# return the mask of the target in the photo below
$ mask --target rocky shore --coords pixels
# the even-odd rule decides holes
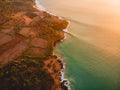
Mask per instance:
[[[34,6],[35,4],[34,0],[1,0],[0,3],[0,90],[67,90],[67,88],[60,81],[60,72],[62,68],[62,64],[61,63],[53,53],[53,49],[56,43],[62,39],[64,38],[64,34],[62,30],[66,28],[68,24],[68,22],[64,20],[59,19],[59,17],[51,15],[48,13],[44,11],[37,10]]]

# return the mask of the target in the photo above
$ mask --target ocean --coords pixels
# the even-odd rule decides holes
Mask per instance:
[[[55,52],[64,59],[64,61],[66,64],[65,73],[65,77],[69,79],[71,87],[72,90],[120,90],[120,1],[118,0],[63,0],[38,0],[40,5],[41,5],[49,12],[53,13],[64,18],[69,21],[70,21],[70,24],[68,32],[66,35],[67,38],[63,41],[59,43],[55,49]]]

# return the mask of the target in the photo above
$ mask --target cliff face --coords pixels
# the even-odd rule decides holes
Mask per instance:
[[[68,23],[64,20],[57,19],[59,18],[55,16],[53,16],[43,11],[40,11],[33,7],[34,3],[34,1],[30,0],[1,0],[0,3],[0,90],[63,90],[63,87],[60,82],[60,78],[59,76],[61,68],[61,65],[57,59],[57,57],[53,55],[53,49],[56,42],[64,38],[64,33],[63,35],[62,29],[66,28]]]

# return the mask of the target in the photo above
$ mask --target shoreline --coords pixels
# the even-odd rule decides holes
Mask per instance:
[[[65,39],[65,34],[63,30],[68,28],[68,22],[60,17],[59,17],[41,9],[36,6],[35,0],[16,0],[18,1],[10,0],[11,1],[3,0],[5,1],[0,1],[0,7],[2,11],[0,11],[0,16],[1,14],[0,21],[0,38],[1,36],[0,45],[0,86],[1,90],[5,89],[8,90],[20,89],[23,90],[23,89],[30,90],[28,89],[37,90],[70,90],[68,86],[69,82],[64,77],[63,69],[65,68],[64,61],[63,63],[62,59],[55,55],[54,56],[54,51],[53,51],[56,44],[62,40]]]
[[[64,77],[65,76],[64,73],[65,68],[65,64],[62,58],[57,56],[56,54],[52,54],[55,55],[57,57],[57,61],[61,64],[62,68],[61,66],[60,76],[59,74],[60,78],[60,80],[61,84],[63,84],[66,88],[67,86],[67,90],[71,90],[70,84],[69,80]],[[50,15],[57,16],[59,19],[64,20],[66,19],[63,19],[63,18],[52,13],[46,10],[43,6],[39,4],[38,0],[35,0],[35,7],[36,9],[44,11],[50,14]],[[67,31],[68,33],[68,29],[70,25],[70,21],[67,20],[68,24],[66,28],[62,30],[64,33],[64,39],[60,40],[62,41],[66,39],[66,35],[65,35]]]

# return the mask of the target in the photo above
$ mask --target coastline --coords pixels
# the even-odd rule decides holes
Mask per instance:
[[[62,30],[68,26],[68,22],[60,17],[57,16],[43,10],[43,11],[33,6],[35,6],[36,5],[34,0],[30,0],[26,1],[22,0],[12,1],[13,0],[10,1],[0,1],[0,4],[4,5],[0,7],[5,11],[1,13],[3,13],[3,17],[0,18],[1,22],[0,23],[1,27],[0,28],[0,35],[1,39],[0,46],[0,81],[1,87],[0,85],[1,90],[8,89],[25,89],[40,90],[70,90],[68,85],[69,83],[66,78],[65,80],[64,78],[64,73],[62,72],[64,68],[64,64],[60,58],[53,54],[53,47],[54,49],[56,43],[65,38],[64,33]],[[6,10],[5,6],[10,8],[6,11]],[[35,76],[35,81],[34,79],[30,78],[32,77]],[[1,19],[5,20],[3,23]],[[33,80],[34,80],[34,84],[32,84]],[[30,74],[28,77],[28,73]],[[41,76],[44,75],[45,73],[45,76]],[[18,78],[23,78],[21,79]]]
[[[61,65],[62,66],[61,69],[59,77],[60,75],[60,82],[66,87],[68,88],[64,90],[71,90],[70,85],[70,84],[69,80],[64,77],[64,74],[65,64],[62,58],[57,56],[54,54],[52,55],[55,55],[57,58],[57,60]],[[39,10],[45,11],[46,12],[50,14],[50,15],[57,16],[59,19],[64,20],[66,19],[63,19],[63,18],[52,13],[46,10],[43,6],[39,4],[38,0],[35,0],[35,8],[37,8]],[[65,40],[66,38],[66,34],[68,31],[68,29],[70,25],[70,21],[67,21],[68,23],[67,27],[61,31],[65,32],[64,33],[64,37],[61,41]]]

